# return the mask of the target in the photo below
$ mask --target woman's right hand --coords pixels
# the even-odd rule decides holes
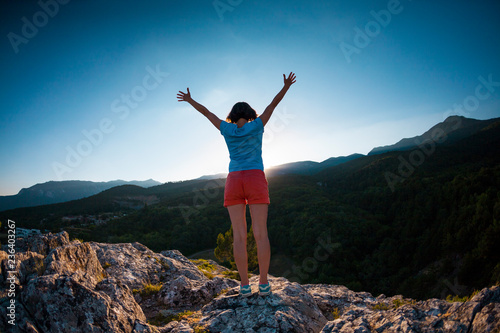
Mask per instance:
[[[283,75],[284,81],[284,85],[288,87],[289,87],[294,83],[296,82],[296,77],[294,73],[292,72],[291,71],[287,79],[284,73]]]
[[[192,99],[191,98],[190,92],[188,87],[187,89],[187,93],[185,93],[181,91],[180,90],[178,95],[177,93],[177,97],[179,102],[184,101],[188,102]]]

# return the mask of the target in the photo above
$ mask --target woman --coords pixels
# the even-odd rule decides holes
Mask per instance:
[[[248,264],[246,244],[247,235],[246,212],[246,204],[248,203],[250,210],[254,235],[256,241],[260,276],[259,283],[259,295],[268,295],[271,290],[267,277],[270,260],[270,246],[267,231],[267,220],[269,200],[267,181],[265,177],[262,156],[262,138],[265,126],[269,120],[273,112],[292,84],[296,82],[295,74],[291,72],[287,78],[283,73],[284,86],[260,116],[245,102],[239,102],[235,104],[224,122],[202,105],[192,99],[188,88],[186,93],[180,91],[177,95],[178,101],[186,101],[211,121],[224,137],[230,154],[229,173],[226,182],[224,196],[224,206],[228,209],[233,229],[233,253],[241,280],[240,294],[246,298],[252,294],[248,276]]]

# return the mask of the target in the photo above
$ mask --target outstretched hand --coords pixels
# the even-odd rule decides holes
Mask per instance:
[[[219,130],[220,130],[220,125],[222,121],[216,115],[211,112],[204,106],[192,99],[190,93],[189,88],[187,88],[187,93],[185,93],[181,91],[177,94],[177,98],[179,102],[184,101],[188,102],[189,104],[202,114],[207,117],[214,126]]]
[[[284,81],[284,85],[288,87],[289,87],[294,83],[296,82],[296,77],[294,73],[292,72],[291,71],[287,79],[284,73],[283,75]]]
[[[180,90],[178,95],[177,93],[177,97],[179,102],[184,101],[188,102],[192,99],[191,98],[190,92],[188,87],[187,89],[187,93],[185,93],[181,91]]]

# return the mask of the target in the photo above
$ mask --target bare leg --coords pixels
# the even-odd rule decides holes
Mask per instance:
[[[239,204],[237,205],[232,205],[227,207],[230,217],[232,225],[233,231],[233,251],[235,262],[237,266],[241,281],[241,285],[249,285],[248,272],[247,243],[247,235],[246,212],[246,204]]]
[[[267,284],[268,280],[267,278],[270,262],[270,258],[271,254],[267,228],[268,204],[253,204],[249,205],[252,219],[252,226],[257,246],[258,257],[260,277],[259,284]]]

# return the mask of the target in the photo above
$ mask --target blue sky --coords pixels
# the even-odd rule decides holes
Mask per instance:
[[[0,57],[2,88],[0,92],[0,195],[15,194],[22,188],[46,181],[75,179],[96,181],[153,179],[164,182],[196,178],[203,175],[227,172],[229,160],[223,138],[210,123],[187,104],[177,102],[176,93],[189,87],[193,97],[221,118],[225,117],[234,103],[244,100],[261,113],[283,85],[282,74],[295,71],[297,80],[276,110],[266,129],[263,152],[265,166],[304,160],[322,161],[330,157],[369,152],[375,146],[387,145],[422,133],[452,113],[479,119],[500,117],[500,3],[496,1],[289,1],[210,0],[206,1],[111,1],[43,0],[37,2],[21,0],[2,3]]]

